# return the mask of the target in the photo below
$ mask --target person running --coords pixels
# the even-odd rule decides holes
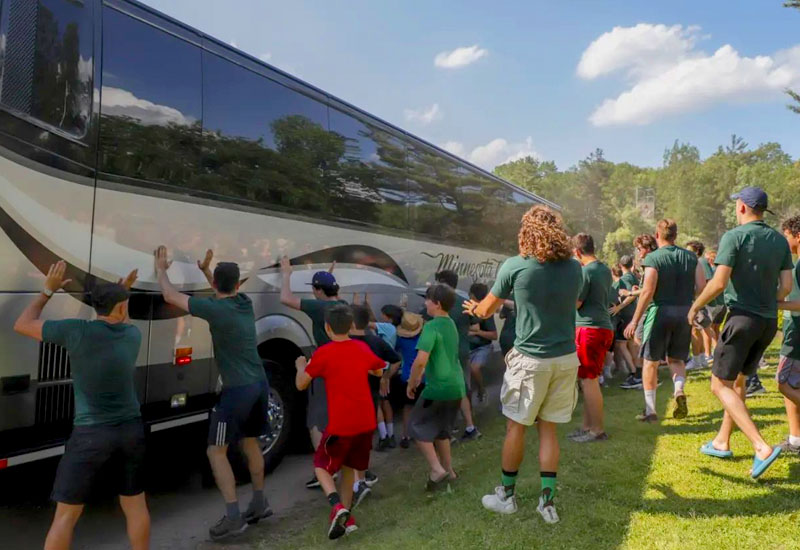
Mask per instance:
[[[330,342],[317,348],[308,362],[303,355],[296,359],[296,388],[301,391],[307,389],[315,378],[324,378],[327,396],[328,422],[314,456],[315,473],[331,507],[328,537],[335,540],[358,529],[351,512],[356,471],[368,470],[373,437],[376,426],[376,417],[368,376],[381,376],[386,363],[374,354],[364,342],[350,339],[349,334],[353,324],[353,313],[349,305],[337,304],[325,309],[325,329]],[[340,493],[336,491],[333,475],[342,470]]]
[[[782,331],[784,336],[780,353],[780,361],[776,376],[779,390],[784,395],[784,402],[788,421],[789,433],[787,437],[780,445],[782,452],[786,452],[800,455],[800,272],[798,263],[793,267],[792,278],[792,289],[786,301],[778,302],[778,308],[784,312]],[[800,255],[800,216],[793,216],[782,223],[781,228],[793,255]]]
[[[419,395],[424,390],[425,384],[424,377],[418,386],[414,398],[409,398],[406,393],[407,384],[410,377],[412,367],[418,353],[417,345],[423,325],[422,316],[405,310],[400,325],[397,329],[397,342],[396,349],[403,359],[399,374],[399,384],[396,383],[397,377],[394,372],[390,372],[388,385],[382,378],[382,395],[389,395],[393,405],[402,410],[403,435],[400,441],[400,447],[406,449],[410,447],[409,425],[410,413],[417,401]]]
[[[624,256],[621,260],[621,266],[624,272],[623,277],[623,282],[631,287],[620,291],[621,295],[626,297],[623,303],[623,310],[629,317],[629,321],[623,329],[623,334],[635,312],[638,298],[641,291],[641,279],[634,270],[634,258],[629,256]],[[635,373],[619,386],[623,389],[642,389],[643,361],[641,357],[640,347],[644,318],[643,316],[638,325],[633,338],[627,338],[628,347],[635,365]],[[638,263],[643,262],[647,255],[658,248],[655,237],[649,234],[641,234],[634,239],[633,244],[638,254]]]
[[[241,273],[237,264],[230,262],[218,262],[212,274],[210,267],[214,252],[208,250],[204,259],[196,263],[214,290],[214,296],[205,298],[183,294],[170,283],[168,272],[171,264],[166,246],[161,245],[154,253],[157,278],[165,302],[208,322],[212,340],[215,361],[222,381],[222,390],[210,416],[207,454],[216,483],[225,501],[226,514],[208,531],[212,540],[219,541],[244,532],[248,526],[272,515],[272,511],[264,494],[264,459],[257,439],[269,431],[269,387],[261,359],[258,355],[254,312],[251,299],[239,291]],[[236,490],[236,482],[227,454],[229,445],[239,443],[247,460],[253,489],[251,502],[243,515],[240,510]]]
[[[546,523],[555,523],[559,520],[554,503],[560,449],[555,424],[570,422],[576,401],[576,381],[580,362],[576,353],[575,338],[576,304],[580,295],[583,279],[581,265],[572,256],[571,244],[559,215],[546,207],[536,205],[523,215],[518,239],[519,255],[507,259],[501,266],[490,294],[481,303],[467,302],[464,307],[472,315],[486,319],[500,308],[513,290],[517,312],[517,327],[514,347],[505,357],[506,367],[501,393],[502,411],[508,420],[501,462],[501,484],[494,492],[482,498],[482,504],[488,510],[505,514],[515,513],[518,509],[515,491],[518,471],[524,457],[526,429],[535,423],[539,434],[539,457],[541,489],[537,510]]]
[[[437,284],[427,288],[425,306],[431,320],[425,323],[417,343],[417,355],[412,366],[406,390],[407,399],[412,400],[416,398],[424,375],[426,379],[426,384],[412,410],[409,425],[409,434],[416,442],[418,448],[429,464],[430,470],[425,489],[432,492],[449,486],[449,481],[457,478],[452,466],[450,439],[457,415],[466,391],[462,368],[458,361],[459,343],[459,334],[449,312],[456,302],[456,293],[449,285]]]
[[[758,187],[746,187],[730,197],[736,201],[735,209],[738,226],[726,232],[720,240],[714,276],[689,310],[688,322],[693,321],[695,313],[724,291],[729,312],[715,352],[711,381],[711,390],[720,401],[725,411],[722,424],[717,435],[700,449],[704,454],[721,458],[731,457],[730,438],[735,424],[752,443],[754,454],[751,476],[757,478],[764,473],[780,454],[781,448],[768,445],[752,420],[745,404],[744,382],[746,377],[756,371],[760,358],[777,333],[777,303],[788,295],[792,287],[792,259],[789,245],[783,236],[765,223],[763,218],[768,206],[768,194]]]
[[[711,327],[712,321],[712,317],[708,306],[699,311],[692,330],[692,356],[687,364],[687,370],[690,370],[707,367],[711,360],[713,347],[715,345],[713,329]],[[713,273],[704,256],[705,246],[701,241],[693,240],[686,243],[686,248],[696,254],[698,258],[698,262],[703,270],[706,282],[712,278]]]
[[[680,420],[688,415],[687,399],[684,392],[685,378],[685,362],[688,357],[691,340],[691,330],[684,322],[696,292],[704,289],[705,281],[703,270],[698,264],[696,254],[675,245],[678,229],[674,220],[663,219],[658,222],[655,237],[658,249],[647,254],[643,261],[645,272],[643,286],[632,321],[625,330],[626,337],[633,338],[640,319],[644,318],[641,354],[644,360],[643,379],[645,410],[637,419],[644,422],[657,422],[656,403],[656,391],[658,383],[658,365],[665,357],[668,361],[673,380],[675,405],[672,416]]]
[[[611,270],[595,256],[594,240],[590,234],[580,233],[573,238],[573,254],[582,267],[583,280],[582,289],[577,301],[577,317],[575,343],[580,364],[578,377],[584,398],[583,426],[568,436],[573,442],[582,443],[604,441],[608,439],[604,427],[602,391],[598,379],[602,374],[607,353],[613,343],[614,335],[608,309],[609,293],[612,282]]]
[[[613,360],[618,372],[627,374],[626,381],[631,379],[635,372],[636,367],[633,359],[628,349],[627,342],[624,336],[624,330],[630,320],[626,319],[621,316],[623,299],[620,294],[620,290],[625,284],[622,280],[624,273],[619,263],[611,268],[613,282],[609,294],[609,313],[611,318],[614,334],[614,342],[610,351],[613,355]]]
[[[70,319],[41,321],[41,314],[54,293],[65,288],[72,280],[65,279],[66,263],[61,260],[50,266],[41,292],[18,317],[13,328],[18,333],[41,342],[56,344],[66,349],[70,361],[75,409],[73,428],[58,466],[51,496],[57,504],[53,521],[47,535],[44,548],[48,550],[65,550],[70,548],[74,530],[92,490],[101,479],[100,475],[110,464],[113,474],[111,480],[126,520],[128,537],[133,550],[149,549],[150,521],[144,490],[145,434],[134,379],[137,358],[141,343],[141,330],[128,322],[128,308],[129,290],[136,279],[136,269],[119,283],[98,285],[91,290],[91,303],[97,315],[96,320]]]
[[[461,405],[461,411],[465,424],[465,429],[461,437],[461,441],[468,441],[475,440],[481,437],[481,433],[474,424],[471,400],[472,389],[471,378],[471,371],[469,357],[469,330],[472,323],[470,317],[463,310],[464,299],[456,292],[459,279],[458,275],[452,270],[444,270],[435,274],[436,283],[448,285],[455,293],[455,302],[449,313],[451,319],[455,322],[459,337],[459,345],[458,352],[459,360],[463,370],[463,377],[465,381],[466,392]]]
[[[291,278],[293,270],[289,257],[283,256],[280,262],[280,268],[282,276],[280,300],[283,305],[292,309],[301,311],[309,317],[312,323],[312,333],[317,348],[331,341],[325,330],[325,313],[329,307],[339,304],[347,304],[339,298],[339,286],[332,272],[335,267],[335,261],[328,271],[317,271],[312,278],[311,287],[313,298],[299,298],[291,291]],[[323,379],[319,377],[314,379],[308,391],[306,422],[312,445],[316,449],[320,444],[324,430],[327,424],[327,398]],[[315,489],[320,487],[316,474],[304,485],[309,489]],[[372,486],[373,480],[368,480]]]
[[[494,316],[487,319],[473,319],[469,331],[469,342],[470,350],[469,357],[471,376],[477,387],[477,397],[478,403],[486,403],[486,389],[481,370],[488,362],[491,356],[492,342],[498,338]],[[485,283],[475,283],[470,287],[469,294],[471,300],[480,301],[487,295],[489,290]]]

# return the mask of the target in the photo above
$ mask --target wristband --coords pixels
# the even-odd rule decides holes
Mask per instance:
[[[46,296],[44,297],[50,298],[53,296],[54,292],[51,290],[47,288],[45,288],[42,290],[42,294]]]

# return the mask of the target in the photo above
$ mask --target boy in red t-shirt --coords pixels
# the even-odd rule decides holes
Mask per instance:
[[[385,363],[374,354],[364,342],[349,339],[349,335],[353,322],[353,313],[349,306],[338,305],[329,308],[325,315],[325,329],[331,342],[318,348],[307,363],[304,356],[297,359],[296,387],[302,391],[309,386],[313,378],[324,378],[327,397],[329,421],[314,457],[315,474],[332,507],[328,535],[330,539],[336,539],[357,529],[354,518],[350,513],[355,475],[355,471],[368,470],[373,434],[376,428],[376,414],[367,375],[381,376]],[[341,496],[337,492],[333,477],[341,469]]]

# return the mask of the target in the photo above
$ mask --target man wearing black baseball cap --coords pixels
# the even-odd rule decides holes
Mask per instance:
[[[732,457],[729,441],[735,423],[751,442],[755,453],[751,476],[756,479],[771,465],[780,453],[781,448],[768,445],[753,422],[745,405],[744,379],[756,371],[760,357],[773,339],[777,330],[777,303],[788,295],[792,287],[791,275],[793,266],[789,245],[783,236],[764,222],[763,217],[768,210],[768,196],[760,187],[746,187],[730,197],[735,200],[738,226],[722,235],[718,249],[715,274],[693,304],[687,319],[691,326],[697,312],[723,291],[729,314],[715,351],[711,388],[725,409],[722,425],[716,437],[701,447],[703,454],[719,458]]]

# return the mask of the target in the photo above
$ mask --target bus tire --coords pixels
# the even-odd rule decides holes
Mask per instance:
[[[296,397],[298,393],[294,386],[294,379],[290,381],[285,369],[279,364],[265,359],[264,366],[269,380],[270,390],[270,435],[259,440],[264,458],[265,464],[265,472],[272,472],[280,463],[288,449],[291,436]]]

